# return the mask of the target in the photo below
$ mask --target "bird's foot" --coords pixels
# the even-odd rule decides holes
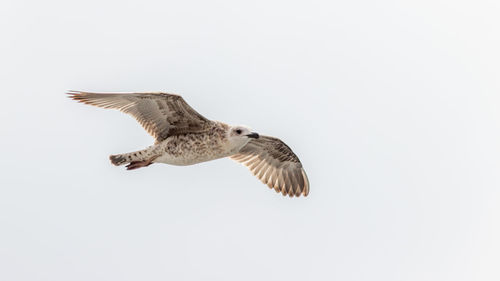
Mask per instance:
[[[127,170],[132,170],[137,169],[142,167],[146,167],[152,164],[153,163],[152,160],[144,160],[142,161],[134,161],[126,165]]]

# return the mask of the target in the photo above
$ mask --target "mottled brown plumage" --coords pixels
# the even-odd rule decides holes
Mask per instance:
[[[309,192],[309,182],[301,163],[297,156],[293,152],[286,144],[277,138],[266,136],[260,136],[260,138],[252,140],[237,153],[230,158],[237,161],[248,167],[252,173],[264,183],[277,192],[281,192],[283,195],[296,196],[302,195],[307,196]]]
[[[201,133],[213,127],[213,122],[207,119],[190,107],[181,96],[167,93],[96,93],[72,91],[68,93],[72,99],[87,104],[105,108],[117,109],[123,112],[131,115],[143,126],[146,131],[154,137],[157,143],[161,142],[170,136],[191,133]]]
[[[230,126],[221,122],[208,120],[188,105],[181,96],[165,93],[96,93],[72,91],[68,93],[71,98],[80,102],[104,108],[117,109],[134,117],[155,139],[155,144],[143,150],[134,152],[110,156],[111,162],[116,166],[127,164],[129,170],[146,167],[154,163],[163,163],[175,165],[190,165],[225,157],[229,157],[246,165],[255,176],[270,187],[283,194],[291,197],[300,195],[307,196],[309,192],[309,182],[305,172],[298,158],[286,144],[277,138],[259,135],[242,126]]]

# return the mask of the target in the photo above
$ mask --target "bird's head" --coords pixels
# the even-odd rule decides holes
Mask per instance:
[[[229,142],[233,144],[234,147],[238,147],[238,149],[242,147],[248,143],[251,139],[257,139],[259,138],[259,134],[255,132],[252,132],[250,128],[245,126],[239,125],[237,126],[231,126],[228,132],[228,136]]]

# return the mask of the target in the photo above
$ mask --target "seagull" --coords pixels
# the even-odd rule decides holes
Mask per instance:
[[[112,164],[118,166],[126,164],[127,170],[132,170],[158,163],[183,166],[228,157],[245,165],[259,179],[270,188],[283,195],[292,197],[307,196],[309,192],[309,182],[306,174],[299,159],[287,145],[278,138],[260,135],[246,126],[232,126],[222,122],[209,120],[197,112],[179,95],[161,92],[149,93],[98,93],[75,91],[68,91],[69,97],[79,102],[103,108],[117,109],[134,117],[155,140],[154,144],[145,149],[133,152],[113,155],[109,157]]]

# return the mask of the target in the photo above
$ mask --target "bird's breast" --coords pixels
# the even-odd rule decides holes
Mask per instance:
[[[231,150],[227,147],[226,140],[209,134],[188,134],[186,135],[172,136],[160,143],[161,149],[164,153],[154,161],[157,162],[175,165],[190,165],[225,157],[231,155]]]

